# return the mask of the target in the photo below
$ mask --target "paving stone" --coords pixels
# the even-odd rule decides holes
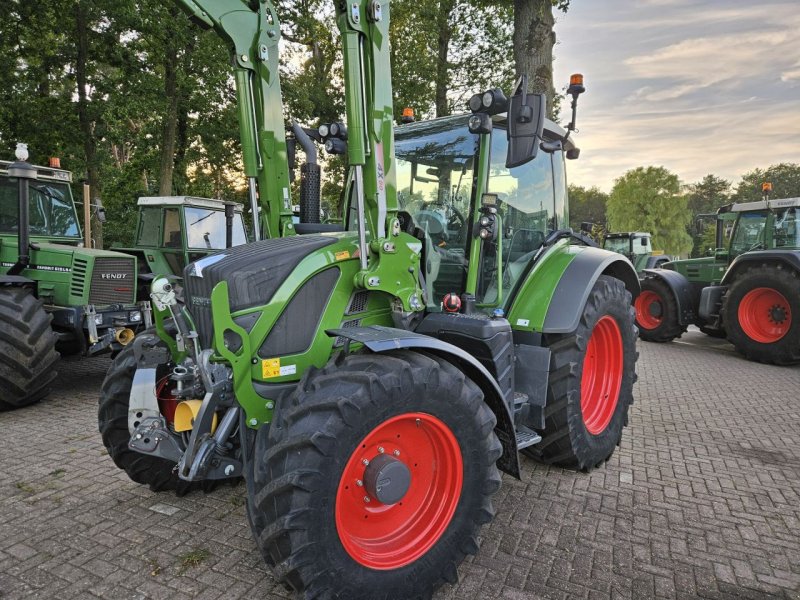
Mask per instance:
[[[497,518],[481,531],[479,555],[467,559],[459,569],[460,581],[437,592],[436,600],[501,599],[764,598],[800,598],[800,367],[782,368],[746,362],[726,344],[640,344],[639,381],[621,446],[604,467],[587,474],[541,465],[523,456],[521,481],[506,476],[494,502]],[[0,597],[140,599],[297,598],[272,578],[251,538],[244,511],[245,486],[223,486],[209,494],[195,493],[182,498],[153,492],[130,481],[105,454],[96,426],[98,390],[110,361],[100,358],[63,361],[55,394],[40,404],[0,415],[6,445],[16,450],[0,456]],[[208,549],[208,557],[188,569],[181,564],[181,555],[195,549]],[[701,334],[689,332],[683,340],[696,341]]]

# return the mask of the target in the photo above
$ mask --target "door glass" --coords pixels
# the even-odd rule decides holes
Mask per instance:
[[[488,192],[498,195],[497,210],[502,222],[502,229],[497,240],[502,246],[503,267],[502,282],[506,294],[511,290],[530,261],[549,233],[565,225],[566,213],[565,206],[566,195],[563,189],[556,195],[552,161],[563,161],[561,152],[550,154],[541,150],[534,160],[509,170],[505,165],[508,143],[505,130],[495,128],[492,135]],[[484,244],[483,260],[478,289],[478,301],[489,305],[497,299],[497,263],[496,254],[490,245]],[[559,176],[560,185],[565,185],[565,178]]]
[[[765,249],[765,225],[768,212],[767,210],[742,213],[740,213],[733,236],[731,243],[730,257],[732,258],[746,252],[754,250]]]
[[[773,237],[776,247],[783,248],[800,248],[800,221],[797,214],[798,209],[794,208],[790,208],[777,211],[774,218],[774,228]]]
[[[164,223],[163,246],[169,248],[175,248],[180,249],[182,246],[179,209],[173,208],[164,209]]]
[[[399,209],[410,214],[415,225],[425,232],[425,276],[426,298],[429,309],[438,310],[443,296],[448,293],[461,293],[464,288],[468,264],[468,252],[474,164],[478,146],[478,137],[469,133],[464,117],[459,117],[399,128],[396,132],[397,183]]]

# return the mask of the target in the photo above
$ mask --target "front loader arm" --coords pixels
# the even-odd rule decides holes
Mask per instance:
[[[250,201],[255,223],[259,223],[258,200],[264,210],[262,225],[256,227],[256,239],[293,234],[288,161],[281,88],[279,78],[279,42],[281,37],[280,26],[275,8],[270,0],[260,0],[255,11],[245,0],[174,0],[196,22],[202,26],[213,28],[227,43],[233,55],[233,64],[244,167],[249,185]]]

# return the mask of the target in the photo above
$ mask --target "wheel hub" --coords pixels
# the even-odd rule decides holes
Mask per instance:
[[[368,495],[387,505],[397,504],[406,495],[411,483],[411,473],[407,466],[401,461],[391,456],[384,454],[378,454],[366,468],[364,474],[364,485]]]
[[[661,303],[658,301],[652,301],[649,306],[649,313],[652,317],[657,318],[661,318],[663,313],[663,309]]]
[[[770,317],[771,321],[777,324],[782,324],[786,319],[786,312],[783,307],[778,305],[774,305],[771,309],[770,313]]]

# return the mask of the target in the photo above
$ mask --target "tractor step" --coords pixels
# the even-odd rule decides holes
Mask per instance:
[[[542,440],[541,436],[534,431],[524,426],[521,425],[516,428],[516,437],[517,449],[521,450],[538,443]]]
[[[515,407],[519,407],[527,402],[529,397],[526,393],[515,391],[513,400]]]

